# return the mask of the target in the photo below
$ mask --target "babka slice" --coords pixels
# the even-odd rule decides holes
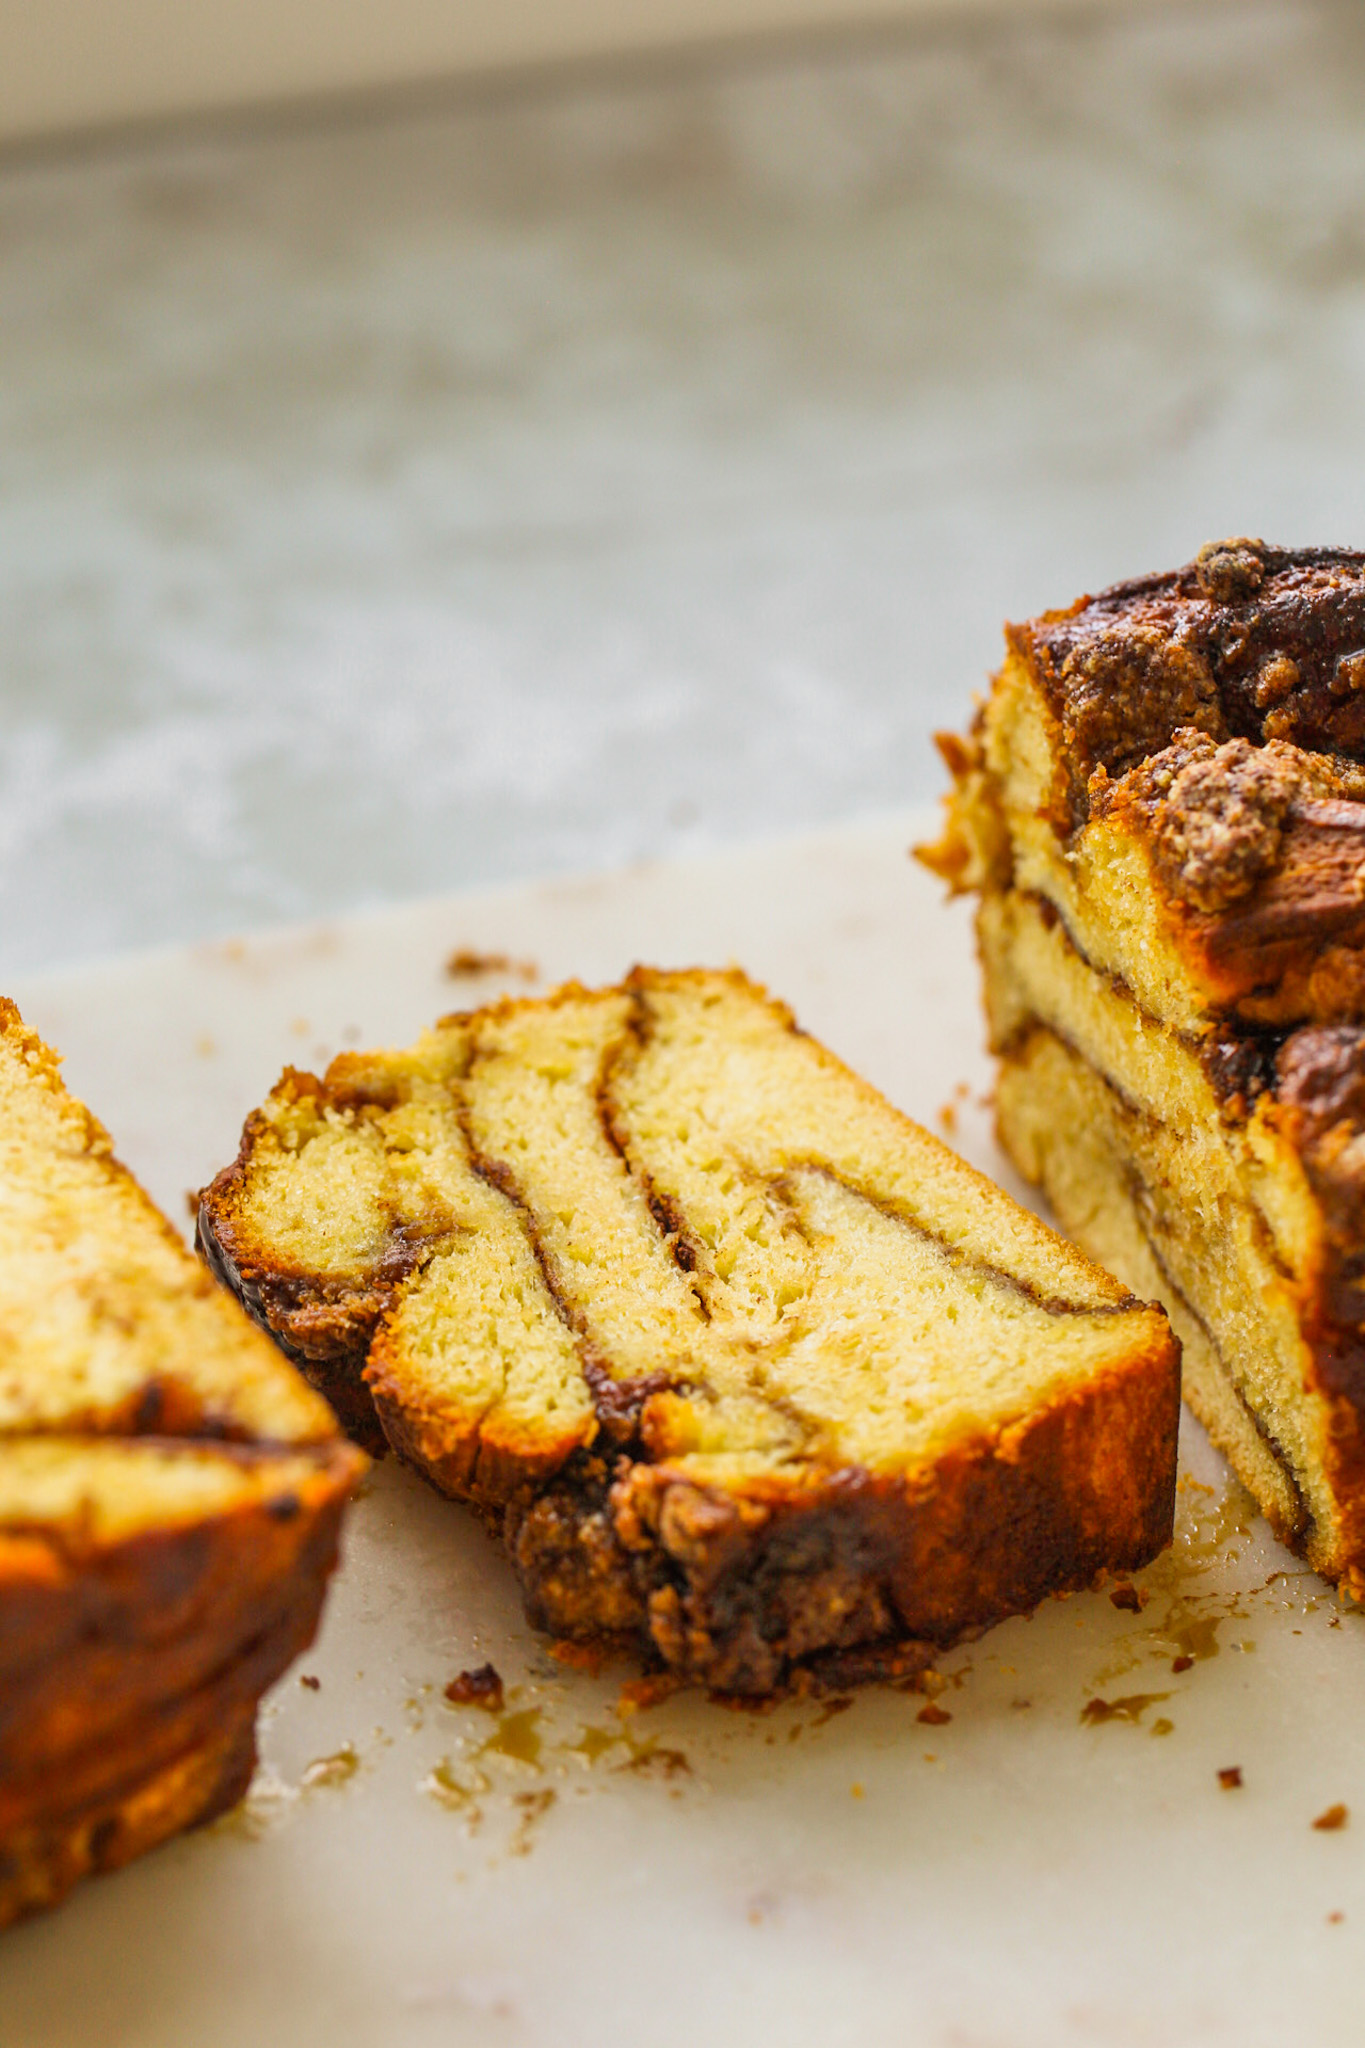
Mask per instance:
[[[207,1256],[265,1324],[354,1418],[363,1397],[396,1450],[446,1493],[474,1504],[507,1541],[535,1623],[564,1638],[627,1638],[678,1675],[735,1693],[768,1693],[800,1677],[914,1670],[939,1646],[1108,1568],[1133,1569],[1169,1540],[1178,1406],[1178,1350],[1166,1323],[877,1095],[738,973],[635,971],[622,986],[505,1003],[446,1019],[408,1051],[341,1055],[322,1079],[290,1071],[246,1125],[240,1156],[203,1195],[199,1231]]]
[[[346,1496],[365,1461],[339,1438],[329,1409],[226,1299],[111,1153],[108,1136],[61,1084],[55,1056],[0,1002],[0,1714],[0,1924],[58,1900],[81,1875],[114,1867],[239,1799],[252,1775],[256,1701],[314,1633]]]
[[[1007,632],[1007,658],[969,738],[941,741],[956,781],[945,838],[922,856],[956,888],[975,890],[991,1039],[1000,1059],[1000,1137],[1023,1171],[1045,1189],[1063,1228],[1137,1290],[1162,1298],[1183,1344],[1186,1397],[1283,1536],[1326,1576],[1365,1594],[1365,682],[1365,556],[1340,550],[1286,551],[1242,539],[1212,545],[1183,570],[1120,586]]]

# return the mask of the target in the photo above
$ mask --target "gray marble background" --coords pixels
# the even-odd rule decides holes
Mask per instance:
[[[961,715],[996,651],[999,621],[1176,558],[1228,530],[1306,541],[1365,537],[1365,7],[1353,0],[1210,0],[1099,16],[979,18],[867,39],[541,81],[474,98],[0,163],[0,966],[8,971],[547,870],[593,867],[774,834],[928,798],[940,784],[927,733]]]

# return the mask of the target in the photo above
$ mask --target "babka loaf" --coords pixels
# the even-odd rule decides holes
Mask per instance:
[[[111,1153],[107,1134],[61,1084],[55,1055],[0,1001],[0,1617],[0,1924],[57,1901],[80,1876],[114,1867],[239,1799],[252,1773],[258,1696],[313,1636],[346,1497],[365,1460],[339,1437],[330,1410],[223,1295]]]
[[[1208,546],[1187,568],[1123,585],[1007,631],[1007,658],[969,738],[940,741],[956,782],[945,837],[922,856],[957,889],[975,890],[991,1040],[1000,1060],[1000,1137],[1024,1173],[1044,1188],[1066,1232],[1140,1292],[1162,1298],[1183,1344],[1185,1395],[1282,1537],[1328,1578],[1365,1593],[1365,735],[1365,556],[1340,550],[1288,551],[1240,539]]]
[[[246,1125],[239,1157],[203,1195],[199,1238],[218,1271],[354,1422],[364,1402],[397,1452],[447,1494],[474,1504],[509,1546],[534,1622],[564,1639],[630,1639],[658,1667],[733,1694],[916,1669],[940,1646],[1109,1568],[1136,1568],[1169,1540],[1173,1503],[1179,1353],[1166,1323],[877,1095],[738,973],[635,971],[622,986],[507,1002],[446,1019],[408,1051],[341,1055],[322,1079],[290,1070]]]

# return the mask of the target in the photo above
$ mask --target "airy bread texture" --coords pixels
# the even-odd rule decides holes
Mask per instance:
[[[635,971],[623,986],[501,1004],[447,1019],[409,1050],[341,1056],[322,1080],[290,1071],[246,1125],[240,1157],[202,1197],[200,1239],[222,1274],[353,1422],[376,1430],[444,1492],[473,1503],[508,1542],[534,1621],[563,1638],[627,1637],[678,1675],[737,1693],[767,1693],[812,1670],[846,1677],[917,1668],[941,1645],[1109,1567],[1133,1569],[1168,1541],[1173,1501],[1179,1354],[1167,1324],[863,1084],[739,973]]]
[[[114,1867],[239,1799],[253,1771],[256,1700],[313,1635],[346,1497],[365,1461],[338,1437],[330,1410],[229,1302],[112,1155],[107,1134],[61,1084],[56,1058],[0,1000],[0,1454],[0,1924],[57,1901],[82,1875]]]
[[[980,894],[978,929],[992,1042],[1000,1058],[999,1133],[1022,1170],[1044,1188],[1064,1228],[1133,1287],[1163,1299],[1184,1347],[1186,1397],[1283,1536],[1326,1576],[1365,1593],[1365,724],[1365,555],[1328,550],[1294,553],[1243,540],[1214,544],[1183,570],[1119,587],[1008,631],[1007,659],[969,738],[941,741],[956,782],[944,840],[921,855],[955,887]]]

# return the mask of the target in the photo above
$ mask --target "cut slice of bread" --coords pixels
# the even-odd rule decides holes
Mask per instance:
[[[112,1154],[107,1134],[61,1084],[56,1057],[0,1002],[0,1585],[0,1924],[56,1901],[84,1874],[113,1867],[240,1798],[252,1774],[256,1700],[314,1633],[342,1511],[364,1459],[338,1438],[331,1411],[229,1303]]]
[[[1292,552],[1236,540],[1211,546],[1182,570],[1124,585],[1008,631],[1007,658],[971,736],[943,743],[956,781],[945,838],[924,857],[956,887],[977,890],[988,1018],[1000,1064],[999,1133],[1022,1170],[1044,1188],[1063,1227],[1132,1286],[1162,1298],[1185,1347],[1185,1394],[1282,1536],[1325,1575],[1365,1595],[1365,633],[1365,555],[1339,550]]]
[[[938,1647],[1110,1568],[1132,1570],[1168,1541],[1173,1508],[1179,1351],[1167,1324],[869,1088],[739,973],[635,971],[623,986],[502,1004],[446,1020],[409,1050],[341,1056],[322,1080],[290,1071],[246,1125],[240,1157],[203,1195],[199,1235],[210,1258],[263,1322],[354,1418],[364,1399],[395,1449],[446,1493],[472,1502],[507,1541],[535,1622],[565,1638],[627,1637],[679,1675],[736,1693],[767,1693],[810,1672],[914,1670]]]

